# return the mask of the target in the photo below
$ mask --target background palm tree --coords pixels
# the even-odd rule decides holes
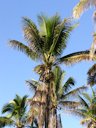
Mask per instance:
[[[77,109],[71,110],[71,113],[76,114],[76,115],[81,117],[84,119],[81,120],[81,124],[84,125],[84,124],[87,125],[87,128],[96,128],[96,94],[92,88],[92,96],[91,96],[87,93],[83,93],[82,96],[79,96],[79,100],[81,104]]]
[[[27,103],[26,105],[27,101],[27,95],[23,96],[22,99],[19,95],[15,95],[17,96],[11,101],[3,106],[2,112],[3,114],[7,113],[6,116],[2,117],[0,117],[0,123],[1,127],[8,126],[14,126],[18,128],[24,128],[28,126],[27,117],[28,119],[27,114]]]
[[[65,72],[61,70],[61,68],[57,66],[56,66],[53,71],[54,77],[54,82],[56,97],[57,97],[56,101],[52,101],[54,102],[54,106],[52,106],[55,110],[56,115],[56,119],[57,123],[56,121],[57,126],[55,127],[60,128],[62,128],[61,119],[61,118],[60,114],[57,114],[58,109],[60,110],[65,108],[67,109],[72,108],[70,109],[74,108],[74,109],[81,104],[78,103],[80,102],[73,101],[74,96],[76,100],[76,97],[80,92],[85,90],[86,89],[88,88],[84,86],[82,86],[80,87],[72,90],[72,87],[76,86],[75,85],[74,79],[71,77],[64,83]],[[39,106],[36,106],[38,103],[42,102],[41,98],[40,98],[43,86],[42,85],[40,82],[39,80],[39,82],[34,80],[28,80],[27,82],[26,80],[28,87],[29,85],[30,90],[34,90],[35,94],[33,98],[29,100],[30,107],[30,111],[29,112],[31,115],[29,116],[32,122],[32,116],[31,112],[32,113],[34,109],[34,106],[36,111],[36,107],[38,108],[37,112],[38,114]],[[51,99],[54,100],[54,99],[55,98]],[[36,116],[35,114],[34,116]],[[46,112],[47,114],[47,111]]]
[[[36,66],[35,70],[39,75],[40,73],[40,82],[41,80],[43,84],[44,83],[45,88],[44,91],[44,93],[46,89],[45,103],[46,101],[46,108],[45,105],[44,104],[40,104],[40,110],[41,110],[39,114],[41,116],[39,124],[38,124],[40,128],[42,128],[44,124],[43,118],[44,120],[44,114],[45,108],[47,112],[48,110],[47,120],[48,121],[46,121],[49,128],[56,127],[56,115],[52,115],[54,114],[54,109],[51,109],[54,103],[52,102],[55,101],[56,101],[56,95],[54,91],[54,87],[53,82],[54,84],[54,79],[52,71],[52,67],[61,63],[70,64],[78,62],[84,60],[90,60],[90,58],[89,51],[83,51],[70,54],[62,57],[62,55],[61,57],[63,51],[66,47],[68,38],[69,38],[70,32],[77,26],[71,24],[71,20],[69,19],[65,19],[62,21],[58,15],[52,16],[54,17],[49,18],[43,15],[39,15],[41,16],[38,16],[39,28],[35,25],[33,21],[32,21],[28,18],[23,18],[24,24],[24,28],[23,26],[25,40],[27,41],[27,45],[15,40],[11,40],[9,44],[13,47],[23,52],[27,55],[33,60],[41,60],[42,62],[40,65]],[[95,60],[96,58],[95,54],[93,57],[93,60]],[[53,127],[51,122],[50,124],[50,118],[54,125]],[[53,97],[51,96],[54,96],[54,100],[52,101]]]

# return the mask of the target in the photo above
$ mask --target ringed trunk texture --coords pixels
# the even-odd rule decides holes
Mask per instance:
[[[57,113],[56,109],[57,105],[56,103],[57,99],[56,97],[55,90],[54,81],[51,81],[50,84],[50,88],[49,86],[50,89],[48,95],[49,93],[49,118],[48,122],[49,120],[48,124],[48,128],[57,128],[56,123],[57,118],[56,120],[57,117]]]

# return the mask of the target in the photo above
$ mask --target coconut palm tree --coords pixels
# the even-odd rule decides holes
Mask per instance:
[[[71,77],[70,76],[66,82],[64,82],[65,72],[61,70],[61,68],[57,66],[56,66],[53,71],[54,72],[55,80],[54,79],[55,83],[55,89],[57,98],[56,105],[57,103],[56,108],[56,115],[59,108],[59,110],[61,110],[68,109],[68,110],[77,108],[80,104],[79,102],[73,100],[76,100],[76,98],[80,92],[81,92],[87,89],[87,87],[83,86],[76,88],[74,88],[75,84],[75,82],[73,78]],[[75,89],[72,89],[73,88]],[[60,116],[59,117],[60,119]]]
[[[28,127],[32,128],[30,127],[34,128],[32,126],[28,125],[27,118],[28,118],[27,113],[27,95],[23,96],[22,99],[19,95],[15,95],[17,96],[11,101],[3,106],[2,112],[3,114],[7,113],[7,115],[2,117],[0,117],[0,127],[11,126],[15,126],[17,128],[23,128]]]
[[[57,66],[56,66],[53,71],[54,77],[54,81],[55,93],[57,98],[56,101],[54,101],[54,106],[51,106],[55,109],[56,117],[56,128],[62,128],[61,119],[60,113],[58,116],[57,112],[59,108],[59,110],[66,108],[66,109],[69,108],[74,108],[74,109],[79,105],[81,104],[78,102],[72,101],[72,96],[74,99],[74,95],[76,99],[76,97],[80,92],[85,90],[87,88],[84,86],[82,86],[72,90],[72,87],[74,87],[75,83],[74,79],[71,76],[64,84],[63,78],[64,80],[65,74],[65,72],[61,70],[61,68]],[[36,111],[36,103],[37,104],[42,101],[40,97],[41,95],[41,93],[43,89],[42,89],[43,87],[41,83],[40,84],[40,80],[39,82],[34,80],[28,80],[27,82],[26,80],[28,87],[29,85],[30,90],[34,91],[32,90],[34,90],[35,94],[33,98],[29,100],[30,107],[30,111],[32,112],[29,112],[31,115],[29,116],[32,122],[32,115],[31,113],[32,113],[34,108],[35,108]],[[38,106],[37,108],[39,109]],[[71,96],[71,100],[70,98]],[[54,98],[52,99],[54,100]],[[34,103],[35,101],[35,105]],[[33,106],[34,104],[35,106]],[[47,111],[46,112],[47,114]]]
[[[89,51],[87,50],[74,53],[64,56],[62,56],[62,53],[63,51],[66,47],[70,32],[75,28],[73,27],[77,25],[72,25],[70,19],[65,19],[62,21],[58,15],[52,16],[54,17],[49,18],[43,15],[39,15],[41,16],[38,16],[39,28],[35,25],[33,21],[28,18],[23,18],[24,26],[24,28],[23,26],[25,40],[27,41],[27,44],[25,44],[16,40],[12,40],[8,43],[13,47],[16,48],[21,51],[23,52],[33,60],[41,60],[42,62],[40,65],[36,66],[35,70],[39,75],[40,73],[40,81],[42,81],[44,88],[44,92],[46,92],[45,100],[46,104],[46,107],[44,108],[45,105],[44,104],[40,104],[40,112],[39,114],[41,118],[40,117],[39,127],[42,128],[44,124],[43,117],[44,119],[44,114],[45,108],[47,112],[48,111],[47,119],[48,127],[50,128],[56,127],[56,118],[52,118],[52,117],[56,117],[54,111],[54,109],[50,109],[53,105],[54,104],[53,101],[56,101],[56,97],[57,98],[54,91],[54,84],[53,86],[54,80],[52,71],[52,67],[61,63],[67,64],[71,64],[82,61],[83,60],[89,60],[90,58]],[[51,122],[50,124],[49,118],[50,118],[54,125],[53,127]],[[96,58],[95,54],[93,57],[93,60],[95,60]],[[52,101],[51,98],[52,100],[54,96],[54,100]]]
[[[76,114],[76,115],[82,117],[80,118],[84,118],[81,120],[81,124],[83,125],[87,125],[87,128],[96,128],[96,94],[94,90],[92,88],[92,96],[91,96],[87,93],[83,93],[82,96],[79,96],[79,100],[81,104],[82,105],[77,108],[78,109],[71,110],[71,113]]]

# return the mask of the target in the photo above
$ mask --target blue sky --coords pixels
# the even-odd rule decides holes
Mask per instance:
[[[79,0],[66,0],[62,1],[56,0],[32,0],[13,0],[4,1],[6,0],[0,0],[0,111],[4,104],[14,98],[15,94],[18,94],[22,96],[26,94],[30,96],[32,95],[25,83],[25,80],[32,79],[32,78],[37,79],[38,77],[33,71],[34,66],[38,64],[37,62],[34,62],[24,55],[24,54],[17,51],[13,49],[8,46],[8,41],[11,39],[15,39],[21,41],[25,43],[23,36],[22,27],[22,17],[26,16],[30,18],[37,24],[37,15],[41,13],[43,13],[49,16],[53,16],[56,12],[59,13],[62,19],[68,17],[72,15],[72,10],[75,5],[78,1]],[[84,13],[84,14],[79,21],[79,25],[72,33],[68,42],[68,46],[64,52],[65,56],[66,54],[78,51],[85,50],[89,49],[92,41],[92,31],[93,33],[92,16],[93,10],[91,9]],[[71,66],[67,67],[64,65],[62,66],[63,68],[66,72],[66,80],[69,76],[73,76],[75,78],[76,84],[77,87],[86,84],[86,80],[87,76],[86,74],[89,68],[94,63],[92,62],[82,62]],[[63,114],[62,113],[63,124],[64,128],[83,128],[80,124],[80,118]]]

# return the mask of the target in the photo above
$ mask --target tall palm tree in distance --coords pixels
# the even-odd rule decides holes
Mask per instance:
[[[43,84],[44,88],[43,92],[46,96],[45,101],[45,103],[39,104],[40,108],[40,114],[39,112],[40,118],[41,116],[38,126],[39,124],[39,128],[43,128],[44,122],[43,120],[44,116],[44,112],[45,110],[49,112],[48,113],[46,116],[46,124],[48,128],[56,128],[56,116],[54,107],[54,103],[53,101],[56,101],[56,96],[54,86],[54,76],[52,72],[53,65],[54,66],[63,63],[67,65],[67,64],[71,64],[82,61],[83,60],[90,60],[90,56],[89,53],[91,53],[87,50],[74,53],[64,56],[62,56],[63,51],[66,47],[71,31],[77,26],[72,24],[70,20],[71,19],[64,19],[63,22],[60,18],[60,16],[56,15],[52,17],[49,18],[43,15],[39,15],[38,18],[39,27],[37,29],[37,27],[33,21],[28,18],[23,18],[24,25],[23,29],[24,33],[24,37],[27,43],[28,44],[25,44],[16,40],[10,40],[9,44],[13,47],[23,52],[33,60],[41,60],[42,62],[40,65],[36,66],[34,70],[40,75],[40,80]],[[93,57],[93,60],[95,60],[96,58],[95,54]],[[46,108],[45,106],[46,103]]]

